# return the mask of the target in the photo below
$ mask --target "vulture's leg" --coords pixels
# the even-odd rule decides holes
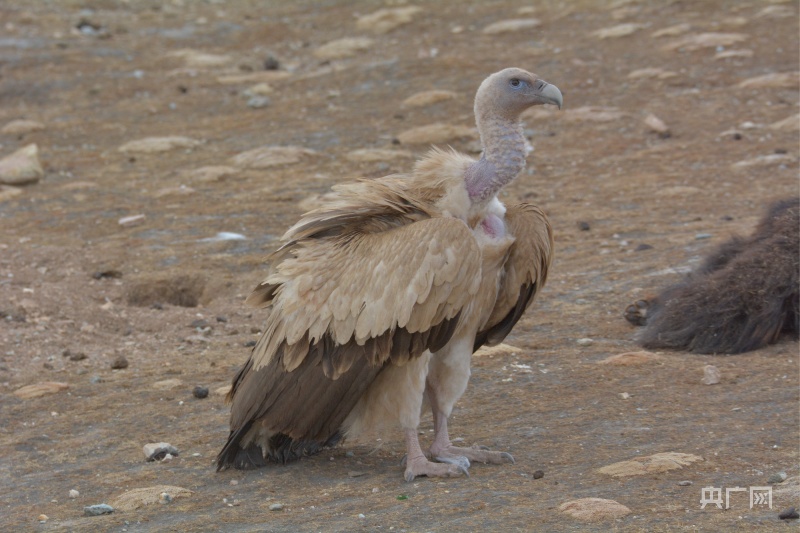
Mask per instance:
[[[431,358],[426,384],[426,394],[432,409],[435,435],[430,450],[430,456],[437,461],[469,466],[470,461],[493,464],[514,463],[514,459],[509,453],[488,450],[484,447],[471,447],[467,448],[453,446],[450,440],[448,430],[448,419],[456,402],[465,391],[469,377],[472,348],[471,340],[467,339],[463,342],[453,342]]]
[[[421,449],[418,438],[418,432],[417,428],[405,428],[405,437],[407,449],[405,476],[406,481],[410,482],[416,477],[424,475],[430,477],[454,477],[464,475],[469,476],[468,470],[463,466],[456,464],[447,464],[435,463],[428,460]]]

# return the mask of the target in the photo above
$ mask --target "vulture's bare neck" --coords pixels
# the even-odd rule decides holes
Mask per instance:
[[[465,176],[467,190],[471,200],[475,203],[481,203],[490,199],[496,195],[502,187],[511,182],[525,167],[526,148],[522,125],[518,118],[509,118],[498,116],[485,116],[477,115],[476,120],[484,151],[480,160],[469,167]]]

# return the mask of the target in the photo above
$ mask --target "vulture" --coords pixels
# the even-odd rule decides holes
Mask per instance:
[[[508,452],[452,445],[448,432],[448,416],[468,385],[472,353],[482,346],[499,344],[509,333],[545,283],[553,249],[552,228],[543,210],[528,203],[506,206],[496,196],[523,170],[528,149],[519,114],[534,105],[563,103],[559,88],[524,70],[510,67],[488,76],[479,86],[473,106],[484,153],[477,160],[454,151],[434,148],[407,173],[335,185],[323,205],[303,215],[283,236],[283,245],[268,257],[269,273],[246,300],[249,305],[266,309],[266,325],[247,362],[236,373],[227,399],[232,406],[228,441],[217,457],[217,470],[256,468],[271,462],[285,463],[337,444],[342,439],[385,435],[384,430],[402,429],[407,450],[404,477],[408,482],[418,476],[447,477],[467,475],[471,461],[498,464],[514,461]],[[428,405],[433,413],[434,437],[426,452],[421,446],[417,432],[423,405]]]
[[[654,298],[638,301],[628,306],[625,312],[626,319],[635,325],[644,326],[635,339],[644,347],[675,349],[707,354],[735,354],[757,349],[777,341],[783,332],[787,332],[798,338],[800,328],[800,198],[776,201],[760,221],[752,235],[746,238],[734,237],[708,256],[698,269],[689,274],[686,279],[666,288]]]

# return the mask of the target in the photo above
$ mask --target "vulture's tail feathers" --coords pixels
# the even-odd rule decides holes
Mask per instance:
[[[228,440],[226,444],[217,457],[217,471],[225,470],[231,467],[243,470],[258,468],[266,464],[261,447],[254,443],[250,443],[247,447],[242,448],[241,443],[242,438],[248,433],[252,425],[251,421],[235,431],[231,431]]]

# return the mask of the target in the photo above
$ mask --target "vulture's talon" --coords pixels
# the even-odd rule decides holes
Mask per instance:
[[[500,452],[500,457],[504,459],[507,459],[511,464],[515,464],[515,460],[511,454],[507,452]]]
[[[400,466],[405,467],[407,463],[408,454],[405,454],[402,458],[400,462]]]
[[[471,466],[468,458],[464,456],[454,455],[441,455],[435,457],[435,460],[442,463],[446,463],[455,465],[461,467],[465,473],[470,466]]]

